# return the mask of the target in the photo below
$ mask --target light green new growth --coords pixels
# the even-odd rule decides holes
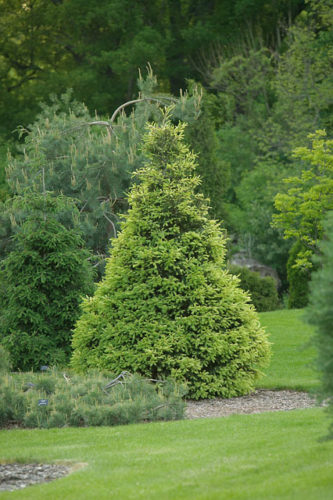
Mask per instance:
[[[195,191],[201,181],[195,174],[195,158],[183,141],[183,125],[173,126],[167,122],[160,126],[151,125],[144,141],[144,152],[148,160],[144,168],[136,172],[140,182],[132,188],[129,197],[130,209],[106,266],[105,278],[100,282],[93,298],[84,301],[82,315],[74,330],[72,366],[80,372],[92,367],[118,372],[126,370],[154,378],[173,377],[176,381],[188,383],[190,398],[227,397],[248,393],[254,386],[254,382],[269,357],[269,346],[254,309],[249,303],[248,296],[238,286],[238,279],[224,270],[225,238],[218,224],[207,217],[208,206],[205,198]]]
[[[301,268],[312,268],[311,255],[319,253],[318,245],[323,235],[323,228],[322,223],[324,215],[333,208],[333,139],[326,139],[326,132],[318,129],[315,134],[310,134],[309,138],[313,141],[311,149],[305,147],[294,149],[294,157],[305,162],[305,167],[299,176],[285,179],[286,183],[290,186],[287,193],[279,193],[275,199],[275,205],[280,213],[274,216],[274,225],[284,230],[284,238],[292,238],[301,243],[304,249],[299,252],[295,265]]]

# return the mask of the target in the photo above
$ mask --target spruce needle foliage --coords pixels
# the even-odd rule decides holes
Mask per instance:
[[[83,310],[74,332],[72,365],[78,372],[92,368],[107,369],[113,372],[126,370],[154,378],[171,377],[177,381],[187,383],[190,398],[230,397],[247,393],[254,387],[254,381],[269,358],[269,346],[254,309],[249,303],[249,296],[239,288],[239,280],[224,269],[225,237],[218,224],[208,218],[208,204],[203,195],[196,192],[201,179],[195,174],[195,158],[183,141],[184,125],[173,126],[166,118],[162,126],[148,125],[148,132],[145,136],[143,149],[147,159],[146,166],[136,172],[140,182],[133,186],[129,195],[130,209],[107,262],[105,276],[98,285],[94,296],[81,304]]]
[[[15,213],[25,211],[25,217],[21,214],[23,219],[13,239],[13,249],[1,263],[0,272],[0,341],[9,352],[14,370],[39,369],[42,364],[66,364],[71,352],[71,332],[79,313],[79,305],[82,295],[92,294],[94,289],[92,268],[89,262],[90,253],[85,249],[83,240],[77,227],[67,228],[58,220],[69,211],[73,213],[78,212],[73,201],[65,197],[56,197],[49,193],[40,194],[28,193],[23,197],[18,197],[12,202],[16,208]]]

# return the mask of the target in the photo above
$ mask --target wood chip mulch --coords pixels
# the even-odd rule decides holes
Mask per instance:
[[[52,481],[70,473],[71,468],[65,465],[43,464],[23,464],[14,463],[10,464],[0,464],[0,491],[13,491],[17,489],[22,489],[27,486],[39,483]]]
[[[258,390],[249,395],[240,397],[235,397],[228,399],[217,398],[212,400],[188,401],[185,412],[185,417],[189,419],[219,417],[225,417],[234,414],[249,414],[276,411],[287,411],[297,409],[301,409],[313,407],[317,405],[316,400],[307,393],[288,390],[275,391],[269,390]]]

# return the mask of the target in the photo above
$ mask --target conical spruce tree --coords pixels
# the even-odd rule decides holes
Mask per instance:
[[[224,270],[225,238],[217,223],[207,218],[208,204],[204,196],[195,192],[201,180],[195,174],[195,158],[183,141],[183,125],[173,126],[166,120],[161,126],[149,125],[149,131],[144,140],[144,152],[148,160],[144,168],[137,172],[140,182],[133,186],[129,195],[130,208],[120,235],[113,245],[111,256],[108,260],[104,279],[100,282],[93,297],[84,301],[82,314],[74,329],[72,365],[78,372],[93,367],[119,372],[126,370],[154,378],[171,377],[178,381],[187,383],[191,398],[227,397],[245,394],[253,388],[254,381],[269,358],[269,346],[264,332],[260,327],[257,315],[246,294],[238,287],[238,279]]]

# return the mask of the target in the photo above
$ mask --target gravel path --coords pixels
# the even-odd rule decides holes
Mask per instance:
[[[231,399],[221,399],[194,401],[187,401],[185,413],[185,418],[190,419],[216,417],[224,417],[234,414],[243,414],[260,413],[270,411],[287,411],[297,409],[308,408],[316,406],[316,401],[306,393],[286,390],[282,391],[259,390],[247,396],[230,398]],[[62,465],[32,464],[0,464],[0,491],[12,491],[16,489],[21,489],[33,484],[55,480],[68,474],[73,470],[73,467]]]

